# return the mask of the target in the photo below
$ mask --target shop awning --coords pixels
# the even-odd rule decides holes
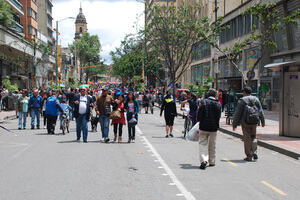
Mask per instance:
[[[289,66],[297,64],[300,64],[300,61],[286,61],[288,62],[274,63],[268,64],[264,66],[265,68],[270,69],[274,71],[279,71],[282,67]]]

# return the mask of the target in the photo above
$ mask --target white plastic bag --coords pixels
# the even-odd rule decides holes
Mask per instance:
[[[190,141],[195,141],[193,142],[199,141],[199,132],[200,134],[199,127],[199,122],[195,124],[192,128],[187,134],[186,139]]]

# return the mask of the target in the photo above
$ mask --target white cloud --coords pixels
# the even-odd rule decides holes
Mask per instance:
[[[87,1],[82,1],[83,12],[86,17],[88,25],[88,31],[92,34],[98,34],[102,47],[101,57],[105,59],[107,63],[111,62],[109,52],[115,49],[120,43],[120,42],[125,36],[127,34],[136,32],[135,23],[138,18],[139,26],[143,26],[143,18],[144,4],[132,0],[96,1]],[[58,1],[54,1],[53,13],[54,21],[53,25],[55,26],[55,21],[63,19],[67,17],[76,17],[79,12],[80,0],[60,0]],[[75,35],[75,20],[68,19],[64,21],[59,22],[60,41],[63,46],[66,46],[72,42]]]

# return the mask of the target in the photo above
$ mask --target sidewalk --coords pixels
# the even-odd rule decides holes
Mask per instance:
[[[1,111],[0,114],[0,123],[2,123],[6,120],[10,119],[14,119],[16,116],[15,111]]]
[[[266,125],[264,128],[260,127],[257,128],[257,133],[258,145],[263,147],[277,152],[299,160],[300,160],[300,138],[287,137],[279,136],[279,114],[276,112],[264,111],[266,121]],[[227,134],[240,138],[243,138],[241,127],[239,126],[236,131],[232,131],[232,125],[226,125],[226,119],[223,111],[220,123],[220,131]],[[180,110],[180,105],[176,102],[177,111],[180,116],[184,112]],[[188,104],[185,105],[188,107]]]
[[[271,112],[266,111],[265,114],[266,121],[266,125],[264,128],[260,127],[257,128],[257,134],[258,144],[263,147],[270,149],[285,155],[292,157],[296,159],[300,159],[300,138],[285,137],[279,136],[279,117],[277,113]],[[234,136],[237,137],[242,138],[243,136],[242,131],[240,125],[237,129],[237,131],[233,131],[231,125],[227,125],[226,123],[226,119],[223,112],[222,117],[220,123],[220,131]]]

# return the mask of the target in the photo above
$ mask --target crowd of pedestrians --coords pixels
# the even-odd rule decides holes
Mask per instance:
[[[88,122],[91,121],[93,131],[97,131],[97,124],[100,123],[101,133],[101,142],[106,143],[110,142],[109,131],[109,127],[113,125],[113,142],[123,142],[123,130],[124,126],[128,126],[128,143],[134,143],[136,135],[136,126],[143,107],[145,115],[149,113],[149,109],[153,115],[154,102],[157,102],[160,107],[160,117],[164,114],[165,124],[165,138],[174,137],[173,131],[174,121],[178,114],[177,111],[176,100],[180,100],[180,110],[184,108],[185,104],[189,104],[189,116],[191,120],[192,127],[197,125],[198,135],[200,162],[200,169],[206,169],[207,166],[215,166],[216,154],[216,142],[217,134],[220,124],[221,113],[224,109],[224,105],[227,101],[222,90],[209,89],[204,98],[199,98],[193,93],[182,92],[177,99],[168,91],[154,90],[149,88],[143,92],[136,92],[132,89],[107,85],[90,87],[85,86],[75,89],[56,89],[45,91],[36,89],[32,91],[22,90],[19,92],[12,93],[4,89],[1,94],[1,108],[3,108],[3,96],[16,98],[15,105],[18,118],[18,129],[27,129],[26,119],[30,114],[31,120],[30,129],[40,129],[41,125],[40,118],[43,117],[43,124],[48,134],[55,134],[55,128],[59,116],[60,123],[60,129],[64,129],[62,122],[65,118],[69,122],[75,119],[76,127],[76,140],[80,141],[82,137],[84,143],[88,143]],[[241,124],[244,137],[244,149],[246,156],[245,161],[253,161],[258,159],[257,150],[256,129],[258,125],[265,126],[265,122],[261,104],[257,97],[251,95],[252,91],[251,88],[245,87],[243,91],[244,97],[239,100],[233,118],[233,131]],[[8,102],[4,102],[4,109],[9,107]]]

